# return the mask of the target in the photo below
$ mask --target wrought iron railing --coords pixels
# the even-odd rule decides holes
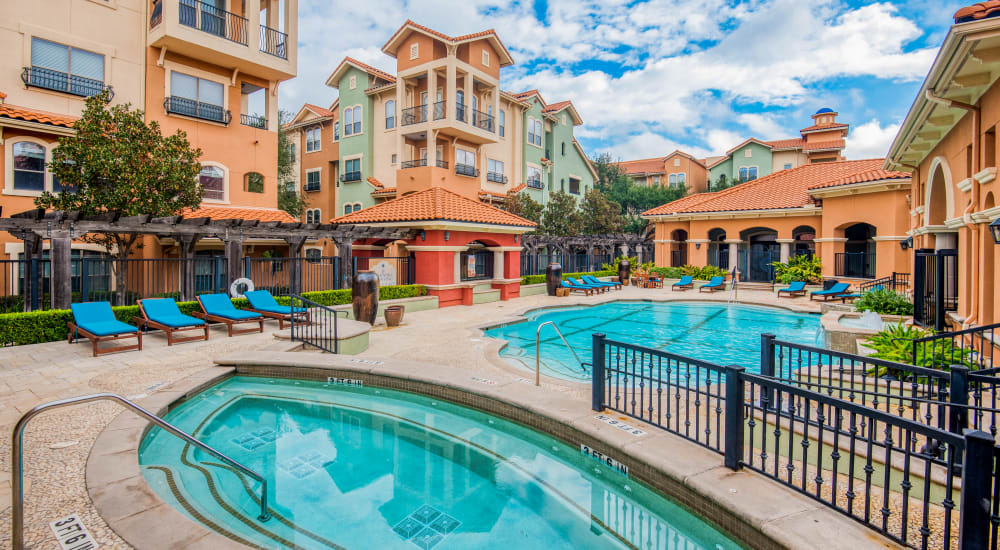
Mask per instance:
[[[912,357],[922,366],[945,368],[956,364],[965,365],[975,370],[988,370],[1000,366],[994,361],[996,348],[1000,343],[997,339],[1000,334],[1000,323],[951,332],[945,332],[913,340],[911,349]]]
[[[307,192],[315,192],[321,190],[321,185],[320,181],[308,181],[303,185],[303,190]]]
[[[530,177],[526,179],[526,184],[528,188],[542,189],[542,182],[540,178],[536,177]]]
[[[859,292],[863,293],[880,287],[889,290],[900,292],[904,292],[909,288],[910,282],[910,274],[894,272],[889,276],[864,282],[859,285]]]
[[[404,126],[426,122],[428,119],[428,106],[425,104],[403,109],[401,110],[401,125]]]
[[[112,87],[99,80],[87,78],[36,66],[22,68],[21,78],[25,86],[39,88],[66,93],[83,97],[98,95],[107,91],[112,99],[114,95]]]
[[[433,119],[438,120],[442,119],[446,117],[446,101],[439,101],[433,104]]]
[[[446,161],[437,158],[436,162],[436,166],[439,168],[448,169],[450,164]]]
[[[207,33],[247,46],[248,42],[248,22],[246,18],[219,8],[211,4],[194,0],[179,0],[179,21],[181,25],[195,28]]]
[[[287,34],[283,32],[261,25],[260,28],[260,51],[283,59],[287,59]]]
[[[466,115],[467,109],[465,105],[460,103],[456,105],[456,120],[463,122],[466,122]]]
[[[490,132],[494,132],[494,117],[486,113],[476,110],[472,110],[472,124],[478,128]]]
[[[290,332],[291,342],[302,342],[304,350],[312,347],[330,353],[339,353],[338,325],[337,320],[338,315],[343,315],[346,319],[350,312],[343,310],[336,310],[300,296],[293,294],[289,297],[289,305],[293,308],[293,312],[300,310],[308,313],[309,322],[302,322],[301,318],[297,319],[298,315],[291,315]]]
[[[875,278],[876,263],[876,257],[875,253],[863,252],[844,252],[835,254],[835,275],[839,277],[866,278],[872,279]]]
[[[508,177],[501,173],[495,172],[487,172],[487,180],[492,182],[504,184],[508,184]]]
[[[400,162],[400,169],[407,169],[427,166],[427,158],[421,158]]]
[[[240,121],[241,121],[241,125],[248,126],[260,129],[267,129],[267,120],[263,115],[241,114]]]
[[[181,115],[224,124],[228,125],[232,120],[232,116],[230,111],[225,109],[221,106],[202,102],[182,97],[171,96],[164,99],[164,107],[167,113]]]
[[[479,169],[472,165],[455,163],[455,173],[459,175],[474,177],[479,177]]]
[[[359,181],[362,179],[362,175],[360,171],[354,171],[350,172],[346,172],[342,174],[340,178],[342,182],[350,182]]]

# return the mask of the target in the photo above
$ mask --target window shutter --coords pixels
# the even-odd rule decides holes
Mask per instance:
[[[84,50],[74,49],[71,52],[71,74],[78,76],[104,82],[104,56]]]
[[[69,48],[65,46],[37,38],[32,38],[32,65],[57,71],[69,73]]]

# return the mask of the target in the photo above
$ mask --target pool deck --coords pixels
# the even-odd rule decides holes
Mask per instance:
[[[226,338],[223,328],[212,328],[212,341],[168,346],[159,333],[144,337],[144,350],[91,358],[88,345],[60,342],[0,349],[0,430],[7,435],[18,417],[35,405],[55,399],[105,391],[135,398],[155,411],[202,384],[232,371],[232,365],[305,366],[400,379],[461,391],[475,399],[512,404],[536,418],[546,418],[567,427],[566,437],[579,436],[635,462],[635,467],[652,466],[676,482],[680,491],[693,491],[710,506],[722,507],[739,519],[726,526],[742,536],[748,527],[786,548],[814,548],[818,539],[828,548],[895,548],[894,544],[852,520],[757,475],[724,469],[720,456],[674,436],[645,427],[647,435],[636,438],[593,418],[588,385],[543,378],[541,389],[533,386],[533,373],[511,366],[497,356],[501,342],[484,337],[480,328],[518,319],[522,312],[541,307],[600,303],[612,300],[728,300],[728,293],[705,294],[629,287],[598,296],[561,298],[532,296],[509,301],[407,313],[402,326],[390,329],[378,324],[371,333],[371,349],[357,356],[337,356],[315,353],[289,353],[290,344],[273,338],[278,324],[268,322],[265,334]],[[144,424],[112,404],[102,403],[55,411],[34,419],[25,436],[26,494],[26,539],[31,549],[59,548],[47,523],[77,513],[102,548],[131,548],[115,531],[142,548],[230,547],[213,545],[211,534],[161,505],[145,484],[120,483],[138,475],[136,434]],[[6,436],[0,443],[0,547],[10,547],[10,441]],[[777,300],[770,292],[741,290],[739,302],[783,306],[799,311],[819,312],[819,304],[804,298]],[[94,491],[116,480],[122,493],[102,492],[97,498],[112,527],[102,518],[93,502]],[[104,443],[97,447],[88,472],[88,459],[99,435]],[[119,430],[103,431],[114,421]],[[127,451],[115,456],[115,445]]]

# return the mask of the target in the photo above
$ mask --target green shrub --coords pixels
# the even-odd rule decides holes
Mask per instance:
[[[727,270],[716,266],[710,266],[698,267],[691,265],[686,265],[680,268],[682,275],[690,275],[696,280],[709,280],[713,277],[718,276],[724,276],[728,275]]]
[[[817,284],[822,282],[822,265],[819,256],[809,256],[804,254],[795,256],[789,259],[788,263],[774,262],[771,264],[775,269],[775,280],[780,283],[784,284],[788,284],[795,281],[799,281]]]
[[[855,301],[855,306],[858,311],[872,311],[881,315],[913,315],[913,305],[907,297],[894,291],[886,289],[875,289],[865,293]]]
[[[944,339],[931,346],[917,346],[917,357],[913,356],[912,341],[932,335],[933,331],[910,325],[899,323],[886,325],[880,332],[867,340],[865,345],[875,350],[871,357],[894,362],[948,371],[953,364],[964,365],[971,369],[977,366],[971,360],[971,349],[954,348],[950,340]],[[890,376],[898,380],[904,380],[910,375],[906,372],[882,366],[874,366],[867,371],[876,376]]]
[[[578,279],[584,275],[587,275],[597,277],[603,277],[616,276],[618,271],[605,270],[603,271],[589,272],[567,273],[562,274],[562,279],[564,280],[570,277],[576,278]],[[522,276],[521,284],[525,285],[545,283],[546,281],[546,274],[541,274],[539,275],[528,275]]]
[[[660,275],[665,278],[678,279],[683,276],[683,272],[682,268],[678,267],[652,267],[649,271]]]

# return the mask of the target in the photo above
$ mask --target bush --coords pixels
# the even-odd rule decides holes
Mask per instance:
[[[727,270],[714,266],[697,267],[692,265],[686,265],[680,268],[682,275],[690,275],[696,280],[709,280],[713,277],[718,276],[724,276],[728,275]]]
[[[774,262],[771,264],[775,269],[775,280],[780,283],[784,284],[788,284],[795,281],[800,281],[810,283],[821,283],[823,279],[822,274],[822,265],[819,256],[798,255],[789,259],[788,263]]]
[[[865,293],[855,301],[855,306],[858,311],[871,311],[883,315],[913,315],[913,304],[903,295],[888,289],[875,289]]]
[[[970,359],[972,350],[966,349],[954,348],[950,340],[946,339],[936,342],[934,346],[918,346],[916,358],[913,354],[912,341],[932,335],[933,331],[901,323],[888,325],[880,332],[866,341],[865,345],[875,350],[872,357],[889,361],[948,371],[953,364],[964,365],[971,369],[977,367]],[[867,371],[875,376],[887,376],[900,380],[906,379],[910,376],[907,372],[882,366],[874,366]]]
[[[576,278],[578,279],[584,275],[599,277],[617,276],[617,271],[606,270],[604,271],[589,272],[567,273],[562,274],[562,279],[564,280],[570,277]],[[524,285],[546,283],[546,274],[541,274],[539,275],[528,275],[522,276],[521,284]]]
[[[652,267],[649,271],[660,275],[665,278],[678,279],[683,276],[683,272],[682,268],[678,267]]]

